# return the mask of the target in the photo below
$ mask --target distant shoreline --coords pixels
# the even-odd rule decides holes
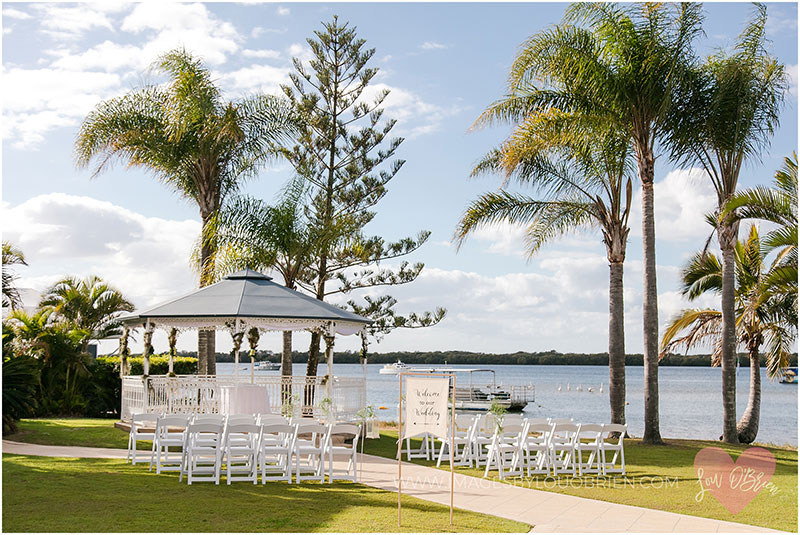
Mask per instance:
[[[386,364],[398,361],[413,365],[442,365],[446,363],[454,365],[575,365],[608,366],[608,353],[583,354],[579,353],[561,353],[553,351],[543,352],[523,352],[495,354],[460,351],[436,351],[430,352],[420,351],[418,352],[402,352],[370,353],[367,360],[369,364]],[[682,355],[670,354],[660,361],[660,366],[678,366],[711,367],[711,354],[693,355]],[[349,351],[334,353],[334,363],[360,363],[360,355],[356,352]],[[626,366],[643,366],[643,354],[627,354],[626,359]],[[263,351],[258,351],[257,361],[268,360],[275,362],[280,361],[280,354]],[[293,352],[293,363],[307,363],[307,353]],[[233,362],[233,356],[228,353],[217,353],[216,362]],[[745,353],[739,353],[739,363],[741,367],[749,367],[749,358]],[[793,354],[790,359],[790,366],[797,366],[797,354]],[[245,351],[240,353],[240,362],[250,361]],[[196,357],[196,352],[178,352],[182,356]],[[765,366],[765,357],[761,355],[761,367]],[[320,358],[320,363],[324,363],[324,358]]]

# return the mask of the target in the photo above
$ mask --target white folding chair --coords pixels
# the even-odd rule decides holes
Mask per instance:
[[[158,415],[154,413],[141,413],[132,415],[130,426],[127,454],[127,461],[131,461],[134,466],[137,462],[137,441],[148,441],[152,442],[155,438],[155,430],[158,418]]]
[[[523,425],[525,420],[522,414],[505,414],[503,417],[503,426],[510,425]]]
[[[309,423],[298,423],[294,443],[293,454],[295,462],[295,478],[297,482],[305,480],[317,480],[324,482],[324,454],[327,438],[328,427],[322,424],[307,422]],[[312,475],[302,475],[308,472]]]
[[[268,423],[261,426],[261,434],[259,446],[259,460],[261,467],[262,482],[278,480],[284,480],[291,484],[291,475],[292,469],[291,462],[297,426],[284,423]]]
[[[570,473],[574,476],[576,475],[575,456],[575,441],[578,430],[578,426],[570,423],[557,423],[552,425],[549,444],[550,462],[555,476],[564,473]]]
[[[596,424],[580,424],[578,432],[576,436],[574,453],[577,470],[580,475],[593,473],[598,474],[602,473],[600,448],[601,442],[601,436],[603,432],[603,426]],[[583,463],[583,452],[588,454],[587,462]]]
[[[532,423],[528,419],[528,428],[523,445],[523,465],[527,471],[527,475],[541,474],[548,475],[550,468],[549,437],[552,427],[546,423]]]
[[[573,419],[571,418],[548,418],[548,423],[552,424],[550,425],[557,424],[570,424],[574,423]]]
[[[215,423],[219,424],[224,425],[226,420],[226,416],[222,414],[198,414],[194,415],[189,418],[190,423]]]
[[[626,425],[622,424],[604,424],[600,440],[600,450],[603,475],[614,473],[626,474],[624,450],[624,444],[623,439],[627,431]],[[607,462],[606,455],[607,452],[613,452],[613,457],[610,462]],[[616,466],[619,459],[619,467]],[[611,438],[617,435],[617,438]]]
[[[151,456],[150,471],[155,460],[156,471],[159,475],[162,470],[166,471],[171,470],[178,471],[182,470],[183,462],[183,450],[188,419],[188,415],[169,415],[158,418]]]
[[[349,479],[357,483],[357,447],[360,434],[360,426],[352,424],[334,424],[330,426],[327,438],[326,452],[328,457],[328,469],[329,484],[335,479]],[[347,469],[342,473],[336,473],[333,469],[333,459],[337,456],[345,456],[349,457]],[[352,444],[349,446],[342,444],[333,445],[334,436],[342,437],[343,436],[352,437]]]
[[[406,448],[400,452],[406,454],[407,460],[418,458],[429,460],[431,460],[434,456],[435,447],[433,435],[427,433],[416,437],[406,437]],[[412,447],[411,438],[421,438],[420,446],[416,448]]]
[[[487,456],[488,448],[492,442],[497,425],[494,416],[490,414],[485,414],[478,417],[474,425],[471,440],[471,457],[475,464],[476,468],[480,468],[487,460]]]
[[[224,456],[226,464],[226,477],[228,486],[234,481],[250,481],[257,484],[257,474],[259,447],[259,441],[262,427],[254,423],[227,423],[224,446]]]
[[[487,452],[487,461],[483,477],[488,477],[489,472],[494,466],[498,471],[499,479],[503,480],[506,475],[522,475],[522,464],[523,444],[527,430],[527,424],[508,424],[504,422],[501,430],[498,426],[493,436]]]
[[[549,425],[550,423],[548,418],[527,418],[528,423],[532,425],[537,425],[544,424]]]
[[[201,422],[189,424],[186,430],[185,445],[183,452],[183,460],[180,479],[181,482],[185,473],[187,477],[187,481],[190,486],[195,481],[211,481],[219,485],[222,451],[222,444],[223,424],[219,422]]]
[[[266,413],[261,413],[256,415],[257,419],[257,423],[262,426],[268,424],[288,424],[288,420],[284,416],[280,414]]]
[[[454,466],[472,466],[472,457],[470,452],[472,443],[472,435],[477,418],[475,415],[457,414],[455,417],[455,432],[453,437],[454,449]],[[440,466],[447,448],[449,459],[450,440],[444,440],[441,445],[437,463],[437,467]]]

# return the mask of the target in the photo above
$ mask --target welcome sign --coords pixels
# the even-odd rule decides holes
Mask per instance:
[[[414,377],[407,377],[406,382],[405,420],[403,438],[414,437],[427,433],[445,440],[448,438],[448,400],[450,379],[446,377],[438,378]]]

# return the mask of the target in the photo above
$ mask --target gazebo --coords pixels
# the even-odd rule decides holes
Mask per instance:
[[[144,329],[144,376],[128,375],[122,364],[122,419],[127,420],[136,412],[205,413],[225,412],[232,388],[265,389],[269,408],[294,412],[301,407],[303,415],[319,415],[324,412],[333,412],[337,418],[354,417],[366,404],[365,381],[363,377],[337,377],[333,375],[333,354],[335,335],[351,335],[359,332],[372,321],[273,282],[272,278],[248,268],[230,275],[221,281],[145,310],[137,311],[120,319],[127,329]],[[258,332],[271,331],[302,330],[319,333],[325,342],[327,376],[301,376],[256,375],[252,369],[249,375],[239,375],[239,350],[245,334],[255,328]],[[186,330],[211,329],[228,331],[232,336],[236,367],[233,375],[174,375],[172,359],[178,334]],[[154,329],[164,329],[170,334],[170,372],[163,376],[149,376],[149,360]]]

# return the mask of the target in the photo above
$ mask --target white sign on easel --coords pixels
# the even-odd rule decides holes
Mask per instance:
[[[406,410],[403,432],[403,438],[417,437],[427,433],[444,440],[448,439],[448,402],[450,379],[445,378],[407,377],[406,382],[406,400],[405,404]]]
[[[453,394],[452,402],[454,408],[455,374],[429,374],[401,373],[399,377],[398,423],[399,427],[398,450],[398,526],[401,526],[402,476],[402,444],[405,439],[429,434],[445,442],[449,442],[451,479],[450,484],[450,525],[453,526],[454,484],[454,447],[455,409],[448,410],[448,398]],[[406,396],[402,395],[404,381],[406,386]]]

